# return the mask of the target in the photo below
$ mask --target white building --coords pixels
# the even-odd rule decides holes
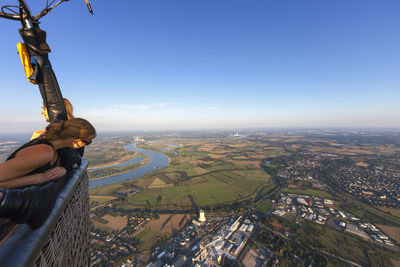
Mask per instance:
[[[205,214],[204,210],[200,210],[199,213],[199,221],[201,222],[205,222],[206,221]]]

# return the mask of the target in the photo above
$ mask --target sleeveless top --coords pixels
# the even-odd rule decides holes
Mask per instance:
[[[37,138],[32,140],[27,143],[26,143],[20,147],[9,156],[6,160],[7,161],[11,159],[15,158],[16,154],[21,150],[28,147],[40,144],[50,145],[53,149],[55,153],[56,151],[53,146],[47,139],[41,138],[43,137],[39,137]],[[52,164],[51,165],[51,161],[37,168],[29,173],[24,175],[29,175],[33,174],[42,173],[54,167],[59,165],[59,157],[57,157],[57,160]]]

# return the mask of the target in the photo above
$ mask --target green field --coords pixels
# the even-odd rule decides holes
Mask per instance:
[[[287,188],[282,190],[283,193],[292,194],[299,194],[306,195],[315,196],[323,198],[333,198],[333,196],[327,192],[326,191],[310,189],[303,189],[305,190],[299,189],[287,189]]]
[[[107,164],[111,164],[114,162],[123,162],[128,161],[138,155],[138,153],[124,149],[123,147],[125,144],[124,142],[104,141],[99,144],[97,142],[91,145],[86,147],[85,152],[85,157],[89,162],[91,167],[98,165]]]
[[[145,237],[151,230],[147,229],[144,229],[140,231],[136,236],[136,238],[141,239]]]
[[[102,196],[113,195],[113,193],[118,191],[125,186],[124,185],[123,183],[116,183],[118,184],[114,184],[100,187],[89,189],[89,192],[90,196]]]
[[[121,191],[129,184],[141,187],[142,191],[125,199],[123,203],[116,203],[120,207],[134,207],[181,208],[193,208],[192,199],[199,206],[210,206],[222,203],[231,203],[237,200],[245,199],[255,194],[264,186],[272,188],[273,183],[269,175],[260,166],[260,160],[269,156],[269,153],[280,154],[284,152],[275,150],[267,151],[255,144],[246,140],[229,140],[224,143],[212,141],[194,141],[174,142],[180,144],[178,155],[172,157],[169,165],[163,169],[135,180],[126,181],[116,185],[107,186],[90,190],[90,194],[100,196],[114,195],[118,197],[117,192]],[[159,142],[155,145],[140,145],[146,149],[151,149],[159,151],[163,144]]]
[[[206,206],[233,201],[244,198],[254,193],[259,186],[263,184],[272,184],[270,176],[261,170],[249,170],[245,171],[241,171],[241,175],[232,171],[226,171],[214,172],[210,174],[205,174],[201,176],[204,180],[204,182],[186,185],[155,189],[147,189],[127,199],[129,204],[142,206],[148,204],[161,206],[164,205],[191,206],[192,204],[188,196],[191,195],[199,206]],[[159,203],[156,198],[160,195],[162,199]]]
[[[161,241],[164,241],[171,237],[171,234],[167,233],[162,233],[157,231],[146,229],[142,229],[136,236],[136,238],[140,239],[141,244],[140,246],[140,250],[143,251],[147,251],[157,243]]]
[[[267,213],[270,209],[272,205],[273,204],[269,201],[266,201],[257,206],[257,209],[265,213]]]
[[[91,223],[92,222],[94,228],[99,229],[106,232],[111,233],[115,232],[112,228],[106,225],[108,222],[103,219],[99,217],[95,217],[91,219]]]
[[[116,197],[112,196],[94,196],[92,195],[89,197],[90,203],[102,203],[117,199]]]
[[[297,240],[312,247],[331,253],[361,264],[365,266],[392,266],[391,259],[395,258],[399,259],[400,257],[386,250],[378,248],[375,246],[371,246],[370,243],[355,236],[339,232],[324,226],[319,225],[309,222],[305,222],[297,231],[298,236]]]

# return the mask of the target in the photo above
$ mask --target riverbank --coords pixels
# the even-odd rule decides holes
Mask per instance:
[[[92,166],[91,165],[88,169],[89,172],[97,169],[106,168],[114,166],[120,164],[128,162],[134,159],[140,155],[138,154],[140,153],[136,152],[135,153],[132,157],[132,155],[125,156],[118,160],[107,163],[100,164]]]
[[[140,167],[146,165],[149,161],[150,163],[150,159],[146,158],[138,163],[136,163],[124,166],[118,167],[112,167],[113,165],[112,165],[106,170],[111,169],[117,171],[117,173],[115,173],[98,177],[90,177],[90,170],[89,173],[89,181],[97,180],[99,179],[108,178],[117,175],[127,173]],[[125,169],[121,171],[119,171],[117,170],[120,169]],[[93,171],[91,172],[97,172],[95,171],[97,170]]]
[[[125,180],[134,179],[138,178],[146,174],[149,174],[157,170],[161,169],[165,167],[169,164],[169,158],[164,154],[153,151],[141,149],[136,147],[135,144],[129,144],[124,146],[125,149],[136,152],[144,154],[144,155],[151,160],[145,165],[130,171],[123,173],[118,174],[89,181],[89,188],[94,188],[102,186],[109,185],[120,182]]]

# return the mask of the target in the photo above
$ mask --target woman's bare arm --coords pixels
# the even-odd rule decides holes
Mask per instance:
[[[8,181],[8,180],[23,176],[40,167],[44,165],[52,160],[54,155],[54,151],[52,147],[48,145],[40,144],[29,147],[23,149],[17,153],[16,157],[1,164],[0,165],[0,182]]]
[[[0,188],[6,188],[6,189],[29,185],[40,184],[59,178],[66,174],[66,172],[65,168],[61,167],[55,167],[53,168],[46,171],[46,172],[35,174],[20,177],[16,177],[12,179],[6,181],[0,182]]]

